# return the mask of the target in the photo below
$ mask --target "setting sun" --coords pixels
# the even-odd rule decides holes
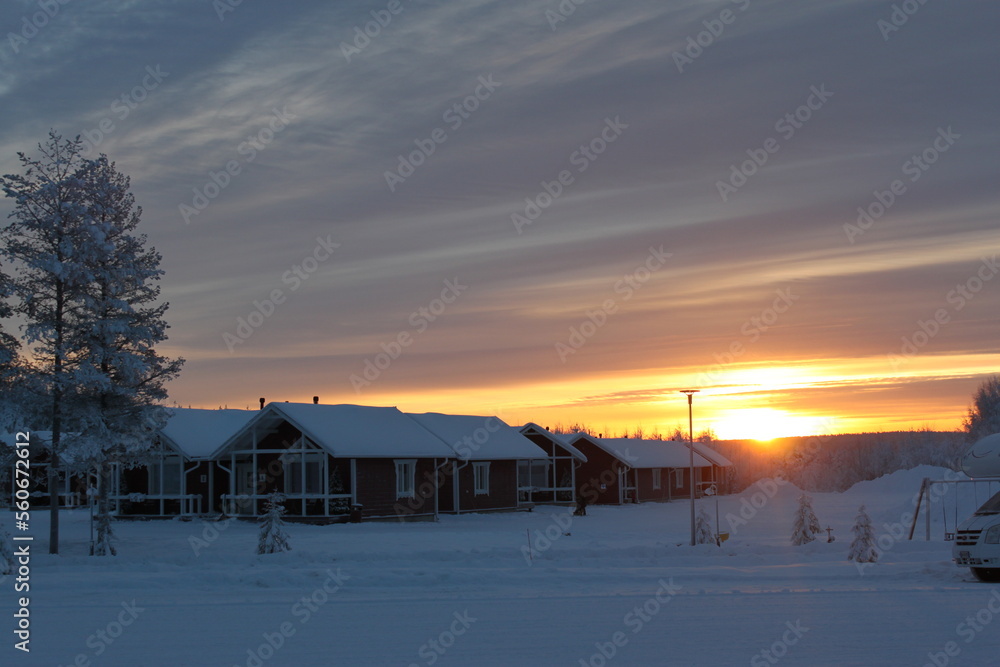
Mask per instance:
[[[825,421],[821,418],[812,416],[796,415],[780,410],[768,408],[752,408],[728,411],[721,420],[714,424],[713,429],[719,439],[751,439],[765,442],[776,438],[816,434],[825,431]]]

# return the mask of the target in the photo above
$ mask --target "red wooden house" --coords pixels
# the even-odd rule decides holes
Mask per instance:
[[[442,470],[439,505],[441,512],[475,512],[517,509],[521,506],[519,468],[536,460],[546,460],[546,453],[517,430],[496,417],[448,415],[436,413],[408,414],[411,418],[450,446],[454,455]]]
[[[692,487],[690,477],[690,450],[686,443],[671,441],[599,438],[585,434],[575,434],[570,443],[586,455],[587,460],[577,473],[577,493],[590,504],[621,504],[629,502],[662,501],[690,497]],[[699,496],[710,481],[713,463],[696,451],[694,455],[695,477],[695,493]]]
[[[547,429],[534,423],[528,423],[520,428],[521,433],[537,445],[545,452],[546,458],[522,463],[520,472],[523,501],[534,503],[542,502],[551,503],[575,503],[577,470],[587,462],[587,457],[578,449],[567,441],[573,437],[553,433]]]

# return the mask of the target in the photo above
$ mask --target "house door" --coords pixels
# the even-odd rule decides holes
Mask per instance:
[[[236,477],[236,494],[239,496],[250,496],[254,495],[256,489],[256,485],[254,477],[255,473],[252,460],[236,463],[234,470]]]

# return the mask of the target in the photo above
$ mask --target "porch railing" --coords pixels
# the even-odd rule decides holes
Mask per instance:
[[[125,494],[109,495],[109,500],[114,501],[117,507],[119,502],[128,502],[137,503],[149,501],[158,502],[160,505],[160,515],[165,513],[163,503],[167,501],[180,501],[180,515],[202,514],[202,496],[199,494],[150,494],[134,493],[132,494]]]
[[[323,511],[315,515],[331,516],[329,501],[342,499],[349,501],[353,498],[350,493],[338,494],[309,493],[284,493],[286,513],[293,516],[313,516],[307,513],[305,503],[309,501],[321,501],[323,505]],[[271,493],[264,494],[222,494],[221,500],[227,514],[234,516],[258,516],[258,501],[269,499]],[[293,511],[297,502],[299,506],[299,512]]]

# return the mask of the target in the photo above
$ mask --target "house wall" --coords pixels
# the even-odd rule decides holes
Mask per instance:
[[[489,494],[475,495],[474,462],[470,462],[458,471],[459,495],[459,511],[481,511],[516,508],[518,504],[517,493],[518,482],[517,475],[517,461],[513,460],[490,461],[489,484]]]
[[[576,473],[577,496],[585,499],[588,504],[619,504],[618,471],[624,466],[620,461],[600,448],[581,438],[572,444],[586,456],[588,461],[582,464]]]
[[[394,459],[357,459],[356,464],[357,501],[362,507],[362,516],[367,518],[396,516],[403,518],[410,516],[433,514],[435,510],[435,498],[439,492],[434,483],[434,459],[416,459],[415,497],[407,499],[396,498],[396,468]]]
[[[669,475],[670,469],[659,469],[643,468],[635,471],[638,475],[638,480],[637,489],[639,502],[650,501],[665,501],[670,500],[674,496],[670,485],[672,481]],[[654,470],[660,470],[661,478],[660,489],[655,489],[653,485]]]

